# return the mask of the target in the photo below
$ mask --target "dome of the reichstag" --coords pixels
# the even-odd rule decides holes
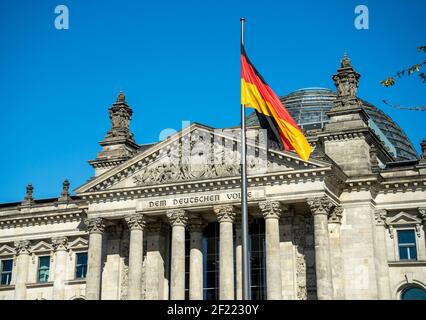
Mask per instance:
[[[336,93],[328,89],[322,88],[307,88],[298,90],[280,98],[280,99],[299,126],[304,130],[321,129],[329,120],[326,114],[333,106],[333,102],[336,98]],[[364,109],[369,116],[369,125],[375,132],[379,136],[382,141],[396,157],[397,160],[409,160],[416,159],[418,156],[411,142],[401,128],[388,116],[382,111],[373,105],[361,99]],[[255,111],[247,119],[248,126],[257,124],[258,120]]]

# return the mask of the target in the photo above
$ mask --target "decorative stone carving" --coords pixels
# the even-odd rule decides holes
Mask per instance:
[[[281,205],[279,201],[272,201],[266,200],[268,201],[263,201],[259,202],[259,207],[262,213],[264,218],[267,219],[273,218],[274,219],[278,219],[281,217],[282,209]]]
[[[89,233],[102,233],[105,231],[106,223],[105,225],[105,220],[102,218],[87,218],[83,220]]]
[[[389,225],[388,229],[390,236],[391,239],[395,238],[394,237],[394,227],[391,225]]]
[[[421,143],[420,146],[421,144],[421,153],[422,151],[421,158],[421,162],[425,162],[426,160],[426,138],[424,138]]]
[[[387,215],[387,211],[382,209],[383,210],[376,210],[375,213],[375,221],[377,225],[381,225],[385,226],[387,225],[387,221],[386,219]]]
[[[30,254],[31,245],[30,241],[26,240],[20,240],[22,241],[17,241],[14,243],[15,249],[17,255],[26,254]]]
[[[341,223],[341,220],[343,216],[343,207],[341,206],[336,206],[331,212],[328,218],[329,223]]]
[[[110,140],[113,138],[121,137],[133,141],[133,135],[130,131],[130,121],[133,113],[132,109],[128,106],[126,102],[124,92],[120,91],[117,97],[116,101],[109,110],[109,114],[111,122],[111,130],[106,134],[105,140]]]
[[[56,238],[52,238],[52,246],[54,251],[67,251],[68,249],[68,238],[66,237],[54,237]]]
[[[216,206],[213,208],[216,215],[219,223],[224,222],[229,222],[233,223],[235,219],[237,213],[235,208],[231,205],[223,205],[219,206]]]
[[[355,71],[352,66],[349,57],[345,54],[341,62],[341,67],[338,71],[333,77],[334,82],[337,89],[337,98],[355,98],[357,94],[358,85],[360,74]]]
[[[169,148],[162,150],[158,156],[156,161],[148,166],[140,173],[133,176],[133,183],[138,186],[142,186],[165,183],[169,183],[197,179],[209,179],[221,177],[231,177],[240,175],[240,154],[238,150],[234,149],[232,145],[225,146],[216,141],[212,143],[212,136],[198,132],[194,132],[187,138],[183,138],[177,143]],[[249,174],[261,173],[267,171],[277,171],[287,169],[286,165],[268,160],[266,154],[263,156],[249,154],[247,157],[247,169]]]
[[[330,199],[326,196],[322,196],[324,197],[319,197],[308,199],[308,201],[307,202],[313,215],[329,215],[330,211],[333,206],[333,204]]]
[[[140,230],[144,230],[146,226],[146,220],[143,214],[135,214],[137,215],[132,215],[125,218],[125,220],[130,230],[134,230],[138,229]]]
[[[66,179],[63,183],[63,190],[59,199],[57,200],[60,201],[66,202],[70,200],[71,200],[70,194],[69,192],[69,188],[70,184],[68,180]]]
[[[419,237],[420,239],[421,235],[421,226],[420,224],[416,224],[415,227],[417,237]]]
[[[166,215],[169,222],[172,227],[175,226],[186,226],[188,221],[188,215],[186,211],[181,209],[172,209],[167,211]]]
[[[22,203],[23,206],[29,206],[33,204],[34,204],[33,193],[33,188],[32,184],[28,184],[26,188],[26,195],[23,202]]]
[[[419,216],[422,220],[423,224],[426,224],[426,208],[419,208],[418,210],[419,212]]]

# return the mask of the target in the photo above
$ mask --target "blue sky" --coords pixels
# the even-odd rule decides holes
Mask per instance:
[[[20,201],[24,197],[26,184],[33,183],[35,198],[58,197],[63,179],[69,178],[72,190],[94,175],[86,160],[94,159],[101,148],[98,144],[109,128],[108,110],[121,87],[134,111],[132,129],[138,143],[157,141],[161,131],[166,128],[180,129],[183,121],[199,122],[215,127],[233,126],[239,123],[239,17],[246,16],[246,49],[254,64],[278,95],[283,95],[300,88],[316,86],[334,88],[331,76],[335,73],[343,53],[347,52],[361,77],[359,96],[378,106],[399,123],[419,151],[420,140],[426,136],[426,113],[397,110],[382,104],[383,98],[400,105],[424,105],[426,101],[426,85],[417,77],[402,80],[393,88],[381,88],[379,81],[402,68],[425,59],[416,49],[418,45],[426,45],[426,1],[334,1],[228,0],[132,1],[128,0],[114,1],[81,0],[71,1],[0,1],[0,89],[1,99],[0,114],[1,158],[0,202]],[[360,4],[368,5],[370,15],[370,30],[358,30],[354,28],[355,7]],[[54,29],[55,7],[61,4],[69,6],[70,30]]]

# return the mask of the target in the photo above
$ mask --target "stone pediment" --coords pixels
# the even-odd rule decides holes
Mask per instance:
[[[31,250],[33,252],[48,252],[53,250],[53,249],[52,245],[44,241],[40,241],[34,245]]]
[[[402,224],[409,224],[414,225],[412,224],[417,224],[421,223],[421,220],[416,217],[405,212],[401,212],[389,219],[388,223],[391,224],[395,225]]]
[[[239,130],[218,130],[202,126],[198,124],[193,124],[147,150],[136,155],[124,163],[102,174],[76,190],[77,194],[138,187],[155,186],[191,181],[197,181],[236,177],[240,176],[240,149]],[[271,150],[267,151],[266,140],[259,134],[256,139],[248,139],[247,144],[247,167],[249,176],[261,175],[266,173],[313,169],[327,166],[327,164],[317,161],[303,161],[295,153]]]
[[[0,256],[7,256],[14,255],[15,253],[15,249],[12,247],[6,244],[5,244],[1,246],[0,247]]]
[[[88,240],[85,239],[81,237],[79,237],[77,238],[68,244],[68,248],[71,249],[80,249],[87,248],[88,246]]]

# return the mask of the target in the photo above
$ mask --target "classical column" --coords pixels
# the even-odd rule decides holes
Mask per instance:
[[[281,267],[282,300],[294,300],[297,298],[296,263],[296,258],[295,245],[293,237],[293,229],[294,211],[287,206],[283,206],[280,221],[280,245]]]
[[[167,217],[172,227],[171,271],[170,296],[171,300],[185,300],[185,227],[188,220],[188,216],[185,210],[177,209],[173,209],[168,211],[167,212]]]
[[[189,296],[190,300],[203,300],[203,265],[202,242],[202,231],[206,224],[202,219],[198,217],[190,219],[188,224],[190,235],[190,260],[189,289]]]
[[[128,300],[141,300],[142,284],[142,273],[143,251],[143,234],[146,224],[146,222],[143,214],[138,214],[126,217],[125,219],[130,230],[129,260],[128,271]]]
[[[103,218],[89,218],[84,221],[86,225],[89,232],[88,266],[88,269],[86,279],[86,298],[89,300],[99,300],[100,298],[101,285],[102,263],[102,249],[103,235],[105,228],[105,222]]]
[[[332,210],[328,219],[329,227],[330,251],[330,255],[332,266],[332,278],[334,294],[334,299],[342,300],[346,297],[344,295],[344,290],[343,271],[341,246],[340,237],[341,222],[343,215],[343,206],[337,206]]]
[[[214,212],[216,213],[218,221],[220,225],[219,246],[219,300],[234,300],[234,268],[233,245],[233,224],[236,214],[236,209],[230,205],[214,206]]]
[[[282,210],[281,205],[278,201],[263,201],[258,204],[265,220],[265,232],[266,254],[266,266],[267,288],[267,300],[281,300],[282,298],[281,262],[280,254],[279,218],[280,219]]]
[[[16,258],[16,276],[14,298],[16,300],[26,300],[26,285],[28,278],[29,261],[30,257],[29,255],[31,246],[30,241],[25,240],[23,241],[19,241],[15,242],[15,248],[17,257]]]
[[[235,260],[236,266],[235,270],[236,274],[235,273],[236,281],[236,299],[238,300],[242,300],[242,235],[241,216],[236,216],[234,224],[235,228],[236,237],[235,238],[236,243],[235,244],[235,256],[236,254]]]
[[[375,267],[377,275],[378,293],[378,298],[382,300],[387,299],[391,299],[391,295],[390,280],[388,262],[387,250],[386,239],[386,217],[387,213],[386,210],[375,210],[375,220],[376,224],[375,231],[375,246],[374,244],[375,252]]]
[[[145,264],[145,300],[165,300],[169,299],[168,290],[168,271],[167,273],[168,265],[168,256],[167,251],[168,243],[168,239],[167,235],[169,231],[169,226],[158,219],[150,219],[147,223],[146,231],[147,235],[147,250]]]
[[[328,224],[328,216],[333,205],[327,196],[309,199],[307,202],[314,217],[314,231],[315,253],[316,278],[317,282],[317,296],[319,300],[329,300],[333,298],[332,272],[331,263],[330,248]]]
[[[55,269],[54,274],[53,295],[53,300],[65,300],[65,287],[67,259],[68,240],[67,237],[58,237],[52,239],[52,243],[54,251],[55,257]]]

